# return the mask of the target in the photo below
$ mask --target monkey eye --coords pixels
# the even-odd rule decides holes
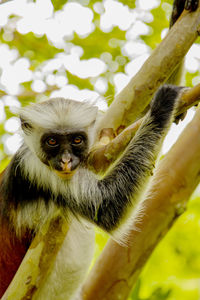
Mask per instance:
[[[78,137],[74,137],[72,141],[73,144],[77,145],[82,143],[83,139],[81,136],[76,136]]]
[[[51,137],[49,138],[48,138],[46,142],[49,146],[53,147],[58,146],[58,143],[56,139]]]

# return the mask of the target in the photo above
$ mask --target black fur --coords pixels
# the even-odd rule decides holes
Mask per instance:
[[[49,202],[53,200],[58,207],[64,208],[65,212],[69,209],[75,214],[79,211],[78,207],[75,205],[75,201],[72,199],[72,195],[68,193],[68,199],[64,199],[61,194],[55,196],[50,189],[44,187],[38,183],[34,182],[30,182],[30,180],[24,176],[23,170],[19,164],[20,157],[16,154],[13,158],[9,166],[6,170],[3,176],[3,179],[0,185],[0,194],[4,200],[0,212],[2,215],[2,219],[9,219],[10,211],[12,209],[16,210],[19,209],[23,209],[27,205],[38,201],[38,199],[43,200],[46,206],[48,212],[48,208]]]
[[[55,170],[62,170],[60,164],[60,163],[62,159],[62,155],[67,151],[71,155],[72,159],[72,170],[73,170],[78,166],[80,162],[84,161],[87,155],[88,149],[88,142],[86,134],[83,130],[76,131],[72,130],[68,130],[64,132],[61,133],[55,130],[54,131],[50,131],[44,134],[41,138],[40,145],[41,143],[41,148],[46,158],[42,157],[41,160],[47,165],[51,164]],[[49,138],[53,138],[57,141],[57,145],[54,147],[50,147],[47,142]],[[73,141],[75,137],[81,137],[82,139],[82,143],[77,145],[73,143]]]
[[[165,85],[160,89],[158,90],[154,98],[151,102],[150,107],[151,105],[151,115],[161,128],[165,126],[165,125],[169,120],[169,113],[175,112],[175,108],[176,102],[174,101],[178,96],[181,90],[185,88],[172,85]]]
[[[2,182],[0,188],[0,193],[3,197],[6,203],[5,208],[9,209],[9,203],[16,209],[19,207],[24,207],[27,203],[35,202],[39,198],[43,198],[48,205],[48,200],[50,199],[51,191],[42,189],[37,187],[36,183],[30,182],[28,178],[25,177],[19,163],[20,158],[17,153],[13,158],[9,166],[4,173]]]

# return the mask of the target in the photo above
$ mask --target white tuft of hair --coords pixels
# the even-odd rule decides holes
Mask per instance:
[[[46,101],[39,103],[34,104],[21,109],[20,112],[20,116],[22,120],[28,123],[34,127],[40,127],[44,129],[50,129],[55,128],[53,129],[72,128],[85,128],[91,125],[96,119],[98,111],[97,107],[86,102],[80,102],[69,99],[61,98],[53,98]]]

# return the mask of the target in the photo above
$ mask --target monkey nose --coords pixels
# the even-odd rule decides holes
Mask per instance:
[[[72,161],[72,160],[71,156],[62,156],[61,161],[63,163],[68,163]]]
[[[63,171],[71,172],[69,171],[71,171],[72,163],[72,159],[70,155],[63,155],[61,159],[61,166]]]

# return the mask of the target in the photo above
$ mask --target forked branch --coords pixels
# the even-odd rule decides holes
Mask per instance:
[[[99,173],[104,173],[108,167],[112,164],[129,143],[131,139],[135,134],[142,122],[143,118],[141,118],[135,122],[122,131],[119,135],[114,138],[113,130],[101,130],[105,133],[99,135],[104,137],[99,141],[94,149],[90,154],[89,159],[89,164],[94,172]],[[185,91],[182,95],[178,109],[177,116],[187,111],[190,107],[198,104],[200,100],[200,83],[194,87]],[[105,138],[106,135],[106,140]]]

